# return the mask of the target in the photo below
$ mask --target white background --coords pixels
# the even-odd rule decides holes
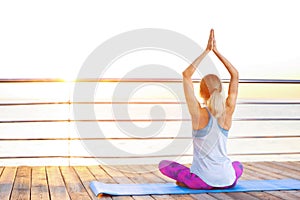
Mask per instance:
[[[15,1],[0,1],[0,78],[50,78],[59,77],[69,79],[75,78],[81,66],[89,54],[104,41],[120,33],[141,28],[162,28],[182,33],[205,48],[210,28],[214,28],[219,50],[239,69],[242,78],[283,78],[300,79],[300,55],[299,51],[300,39],[299,19],[300,15],[298,1],[288,0],[249,0],[245,1],[233,0],[215,0],[211,1],[189,0],[185,1],[173,0],[153,0],[149,1],[133,0],[122,0],[98,1],[92,0],[80,1],[76,0],[68,1]]]
[[[109,0],[105,1],[97,0],[72,0],[68,1],[58,0],[45,1],[39,0],[6,1],[0,0],[0,79],[7,78],[54,78],[75,79],[83,63],[93,50],[110,38],[124,32],[142,28],[160,28],[175,31],[189,37],[205,48],[210,28],[214,28],[219,51],[228,58],[240,72],[241,78],[277,78],[300,79],[300,28],[299,24],[300,14],[297,0],[187,0]],[[56,138],[73,137],[70,133],[77,134],[76,129],[68,123],[46,123],[42,125],[26,123],[3,124],[1,126],[1,138],[24,138],[24,141],[0,141],[0,156],[6,156],[77,155],[89,155],[79,145],[78,141],[70,142]],[[275,139],[271,137],[277,135],[284,136],[299,135],[299,123],[294,121],[272,121],[266,122],[255,121],[251,122],[236,122],[231,132],[232,136],[271,136],[267,138],[231,140],[229,146],[229,153],[259,153],[270,152],[276,154],[268,156],[252,156],[232,159],[245,160],[299,160],[299,154],[279,155],[283,152],[299,152],[299,139],[290,137]],[[0,88],[1,102],[18,102],[63,101],[71,96],[66,84],[45,87],[44,84],[31,85],[25,84],[8,84],[2,83]],[[24,106],[1,106],[0,119],[5,120],[16,120],[65,119],[71,114],[68,105],[43,105],[34,107]],[[246,106],[237,108],[237,117],[249,118],[254,117],[292,117],[299,118],[299,107],[292,106],[262,107]],[[291,97],[299,99],[298,87],[274,87],[270,86],[265,89],[256,87],[251,90],[244,89],[244,94],[240,92],[239,97],[263,98],[282,97],[286,99]],[[65,165],[77,163],[66,158],[62,164],[62,158],[54,159],[0,159],[0,165]],[[137,60],[142,58],[138,53],[124,59],[130,67],[150,60]],[[155,57],[156,64],[170,63],[167,56],[160,55]],[[148,116],[147,112],[139,107],[134,107],[138,116]],[[42,138],[54,138],[54,140],[45,141],[27,140],[29,138]],[[176,133],[177,125],[170,125],[167,130],[171,133]],[[108,92],[101,88],[99,96],[113,92],[110,88],[106,88]],[[101,108],[96,111],[98,115],[110,115]],[[222,71],[222,65],[214,58],[215,65]],[[111,134],[117,132],[108,125],[106,129]],[[148,140],[155,144],[151,147],[160,148],[156,140]],[[79,165],[88,164],[87,160],[78,160]],[[123,143],[131,148],[137,147],[130,143]],[[160,90],[156,89],[155,93],[162,97]],[[173,112],[177,109],[170,108],[167,112]],[[274,92],[278,96],[270,95],[270,91]],[[171,113],[172,118],[177,113]],[[149,92],[152,97],[157,97]],[[122,163],[119,159],[115,162]]]

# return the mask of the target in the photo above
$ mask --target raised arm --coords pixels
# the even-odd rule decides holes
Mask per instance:
[[[213,48],[213,30],[211,30],[210,35],[208,42],[207,47],[203,53],[198,57],[194,60],[194,62],[183,71],[183,86],[187,105],[192,118],[193,124],[194,122],[196,123],[200,113],[199,112],[200,105],[196,98],[194,93],[194,89],[192,81],[192,76],[196,70],[198,66],[204,58]]]
[[[228,71],[230,75],[231,76],[229,85],[228,96],[226,100],[226,106],[227,112],[228,110],[230,114],[234,114],[233,113],[235,109],[237,99],[238,91],[239,78],[239,74],[237,70],[221,53],[217,50],[216,43],[214,36],[214,31],[213,34],[213,39],[214,37],[213,46],[213,51],[215,54],[220,60],[224,65]]]

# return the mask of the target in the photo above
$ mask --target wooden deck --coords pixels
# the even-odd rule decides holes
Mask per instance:
[[[0,200],[15,199],[44,199],[59,200],[70,199],[75,200],[80,199],[85,200],[98,198],[94,196],[89,188],[90,181],[96,180],[108,183],[160,183],[172,181],[159,173],[154,165],[147,165],[141,166],[136,165],[132,166],[70,166],[52,166],[30,167],[26,166],[14,167],[0,167]],[[295,190],[291,191],[250,192],[230,193],[205,194],[189,195],[156,195],[142,196],[102,197],[102,199],[143,199],[195,199],[284,199],[300,199],[300,190]],[[254,162],[244,163],[244,173],[241,179],[270,179],[293,178],[300,179],[300,161],[298,162]]]

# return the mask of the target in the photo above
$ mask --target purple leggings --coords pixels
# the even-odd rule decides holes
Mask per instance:
[[[209,185],[196,175],[192,173],[191,173],[189,168],[176,162],[167,160],[162,160],[159,164],[159,168],[160,172],[166,176],[186,185],[188,187],[194,189],[223,189],[230,188],[235,186],[239,177],[242,175],[243,171],[243,167],[241,163],[237,161],[232,162],[232,164],[236,174],[236,179],[234,183],[232,185],[223,187],[214,187]]]

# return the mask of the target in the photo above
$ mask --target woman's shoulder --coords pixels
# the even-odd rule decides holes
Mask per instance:
[[[198,115],[197,119],[192,119],[193,123],[193,129],[195,130],[205,128],[208,123],[210,118],[210,114],[207,108],[206,107],[202,107],[200,108],[199,109],[199,117]]]
[[[229,110],[225,109],[225,112],[224,112],[222,117],[219,121],[218,119],[219,124],[223,129],[228,130],[230,129],[232,124],[233,112],[230,111],[232,110]]]

